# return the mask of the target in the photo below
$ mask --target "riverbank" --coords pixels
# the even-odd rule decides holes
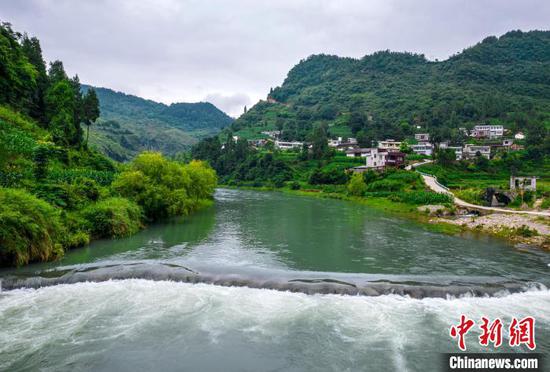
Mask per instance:
[[[481,234],[503,239],[514,244],[524,244],[537,247],[546,250],[550,250],[550,220],[543,217],[499,214],[497,213],[484,216],[473,216],[467,219],[456,216],[457,210],[453,205],[441,205],[434,209],[427,205],[415,205],[392,201],[385,197],[358,197],[350,196],[342,192],[325,192],[319,189],[313,189],[293,190],[289,188],[283,188],[219,185],[223,188],[278,192],[301,196],[342,200],[357,203],[401,217],[416,221],[424,226],[427,230],[450,235],[473,234]]]
[[[506,239],[515,243],[531,245],[537,246],[545,250],[550,251],[550,218],[522,215],[500,214],[496,213],[494,214],[454,219],[439,218],[434,220],[436,223],[440,220],[469,230],[478,231]]]

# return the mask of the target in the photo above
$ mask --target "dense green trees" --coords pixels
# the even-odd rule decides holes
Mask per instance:
[[[160,154],[145,153],[123,168],[88,146],[84,139],[81,124],[89,126],[99,117],[97,94],[92,88],[82,92],[78,77],[69,78],[60,61],[52,62],[47,73],[38,40],[12,32],[10,25],[2,24],[0,30],[0,266],[25,264],[34,261],[44,261],[61,257],[65,250],[88,243],[93,238],[126,236],[136,232],[147,222],[165,217],[186,214],[210,202],[216,183],[216,173],[203,162],[180,163],[164,159]]]
[[[172,216],[188,214],[199,207],[212,196],[216,183],[216,177],[214,171],[205,163],[195,161],[185,165],[165,159],[160,153],[146,152],[137,156],[117,178],[113,184],[113,189],[122,196],[132,200],[142,207],[147,218],[151,220]]]
[[[219,133],[221,129],[232,123],[233,119],[211,104],[203,102],[195,103],[180,103],[169,105],[163,104],[104,88],[94,88],[83,84],[82,89],[84,93],[94,89],[100,103],[101,115],[96,125],[92,126],[90,133],[90,143],[112,158],[119,161],[127,161],[140,152],[146,150],[160,151],[169,156],[188,150],[198,139]]]
[[[82,95],[78,76],[69,79],[60,61],[56,61],[51,64],[47,74],[45,62],[42,57],[42,51],[38,39],[19,34],[13,31],[10,25],[5,23],[0,25],[0,104],[8,105],[38,121],[51,131],[54,142],[60,145],[78,147],[83,144],[81,123],[88,125],[94,122],[99,115],[99,103],[94,91]]]
[[[204,140],[192,148],[191,154],[193,158],[207,161],[216,171],[221,178],[221,182],[225,184],[248,184],[256,186],[267,185],[273,185],[279,187],[283,186],[285,182],[292,178],[292,172],[288,164],[281,160],[276,158],[272,152],[260,152],[251,148],[245,139],[241,139],[234,141],[231,135],[228,135],[226,142],[222,145],[218,137],[212,137]]]

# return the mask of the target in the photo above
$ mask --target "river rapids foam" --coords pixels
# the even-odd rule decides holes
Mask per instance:
[[[360,274],[326,273],[282,271],[260,271],[237,273],[199,271],[178,265],[162,263],[126,263],[126,264],[63,270],[47,271],[35,276],[25,277],[9,276],[0,280],[0,290],[12,290],[22,288],[38,288],[64,284],[70,284],[86,282],[103,282],[111,280],[142,279],[154,281],[166,281],[210,284],[228,287],[243,287],[305,293],[306,294],[330,294],[376,296],[393,294],[418,298],[441,298],[467,296],[497,296],[537,289],[546,290],[545,286],[539,283],[497,280],[475,282],[457,279],[438,282],[427,280],[394,280]]]

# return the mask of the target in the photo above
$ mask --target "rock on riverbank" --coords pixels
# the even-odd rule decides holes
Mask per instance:
[[[517,215],[496,213],[482,216],[462,217],[452,219],[444,218],[437,219],[437,221],[458,225],[467,229],[476,230],[509,239],[515,242],[533,245],[536,245],[546,250],[550,250],[550,218],[524,215]]]

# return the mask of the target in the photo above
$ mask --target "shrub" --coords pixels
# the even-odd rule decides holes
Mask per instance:
[[[45,261],[63,256],[63,250],[60,240],[64,235],[64,229],[61,223],[59,210],[23,190],[0,188],[0,265],[14,265],[19,266],[36,260]]]
[[[385,179],[381,180],[375,181],[367,185],[367,191],[371,192],[384,191],[401,191],[404,187],[405,186],[402,182],[398,180],[388,179]]]
[[[344,170],[336,168],[327,168],[325,169],[320,169],[318,168],[314,170],[309,178],[309,184],[345,184],[349,177],[345,174]]]
[[[290,189],[293,190],[299,190],[301,187],[300,183],[296,181],[294,181],[290,183]]]
[[[390,200],[410,204],[420,205],[439,204],[449,204],[453,202],[452,198],[448,195],[439,193],[424,191],[413,191],[409,192],[404,192],[396,193],[390,196]]]
[[[134,201],[143,208],[147,218],[153,220],[165,217],[187,214],[205,204],[203,201],[212,197],[216,183],[216,177],[214,171],[203,162],[192,162],[187,165],[182,165],[176,162],[167,160],[160,153],[146,152],[139,155],[130,163],[125,171],[121,173],[113,183],[113,189],[121,195]]]
[[[87,207],[80,212],[80,216],[86,221],[86,226],[91,235],[98,238],[105,237],[124,237],[136,233],[142,226],[142,211],[140,207],[128,199],[113,197],[98,202]]]
[[[515,231],[516,234],[523,237],[532,237],[538,235],[538,232],[535,230],[530,229],[528,226],[524,225],[521,226],[516,228]]]
[[[348,193],[353,196],[363,196],[367,190],[367,186],[364,181],[363,179],[363,175],[359,173],[354,173],[350,181],[347,186]]]

